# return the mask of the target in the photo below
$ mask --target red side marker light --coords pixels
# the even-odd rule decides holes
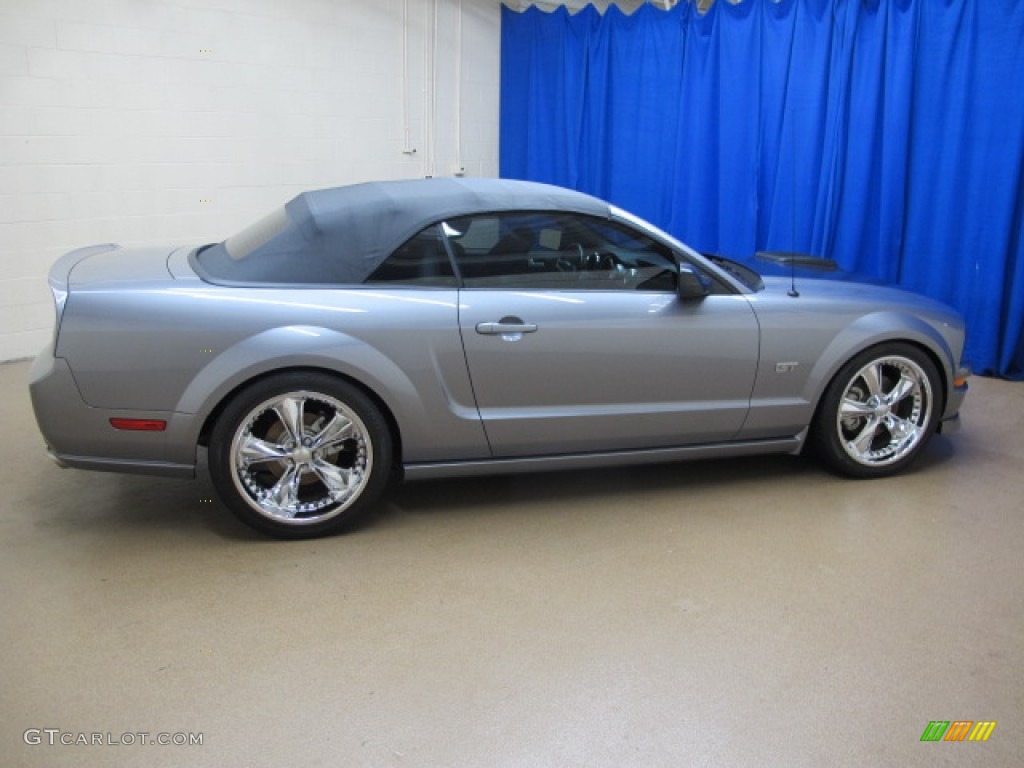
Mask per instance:
[[[111,418],[110,421],[111,426],[119,430],[142,431],[164,431],[166,428],[166,421],[162,420],[148,419]]]

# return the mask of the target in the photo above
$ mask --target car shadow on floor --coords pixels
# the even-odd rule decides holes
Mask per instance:
[[[470,517],[526,510],[597,504],[639,505],[678,491],[681,500],[715,492],[773,494],[793,488],[851,483],[821,467],[813,458],[780,455],[706,460],[609,468],[445,479],[392,484],[376,507],[344,531],[351,535],[381,527],[390,527],[433,516]],[[30,506],[46,510],[32,521],[34,526],[71,532],[110,527],[144,533],[166,532],[175,535],[205,531],[229,540],[270,541],[238,521],[216,494],[205,468],[192,480],[63,470],[31,496]],[[937,436],[909,472],[938,472],[956,453],[952,440]]]
[[[421,481],[393,485],[376,510],[355,528],[395,524],[397,520],[420,515],[477,515],[535,504],[548,508],[558,503],[582,506],[589,502],[637,504],[679,491],[680,499],[719,492],[736,493],[784,494],[795,488],[851,485],[851,493],[858,482],[890,482],[899,480],[863,481],[842,477],[828,470],[813,456],[774,455],[716,459],[584,470],[576,470]],[[903,475],[939,471],[955,455],[954,445],[947,439],[938,434],[918,459]]]
[[[599,505],[626,508],[658,503],[677,494],[680,501],[722,491],[738,492],[747,487],[770,492],[768,487],[782,483],[829,482],[836,480],[812,463],[788,456],[769,456],[711,460],[625,467],[504,475],[412,482],[393,487],[373,515],[368,517],[363,526],[387,526],[422,517],[479,517],[491,514],[531,514],[534,508],[550,512],[567,508],[586,509]]]

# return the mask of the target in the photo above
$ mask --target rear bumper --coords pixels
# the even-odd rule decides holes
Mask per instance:
[[[50,456],[59,466],[94,470],[193,477],[196,465],[168,460],[168,440],[171,432],[145,432],[117,430],[109,423],[112,417],[164,419],[181,423],[180,414],[103,409],[89,406],[82,399],[66,361],[53,356],[51,344],[36,358],[31,370],[29,388],[35,417]]]

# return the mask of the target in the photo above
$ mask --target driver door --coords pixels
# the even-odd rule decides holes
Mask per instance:
[[[758,325],[746,298],[723,290],[694,302],[681,302],[675,293],[676,260],[669,248],[620,223],[575,214],[515,212],[469,216],[446,222],[443,227],[461,275],[459,322],[472,386],[493,456],[513,457],[680,446],[730,440],[739,430],[747,414],[758,354]]]

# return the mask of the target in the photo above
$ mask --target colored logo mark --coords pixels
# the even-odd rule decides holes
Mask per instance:
[[[924,731],[920,740],[932,742],[937,741],[987,741],[997,725],[997,721],[930,721]]]

